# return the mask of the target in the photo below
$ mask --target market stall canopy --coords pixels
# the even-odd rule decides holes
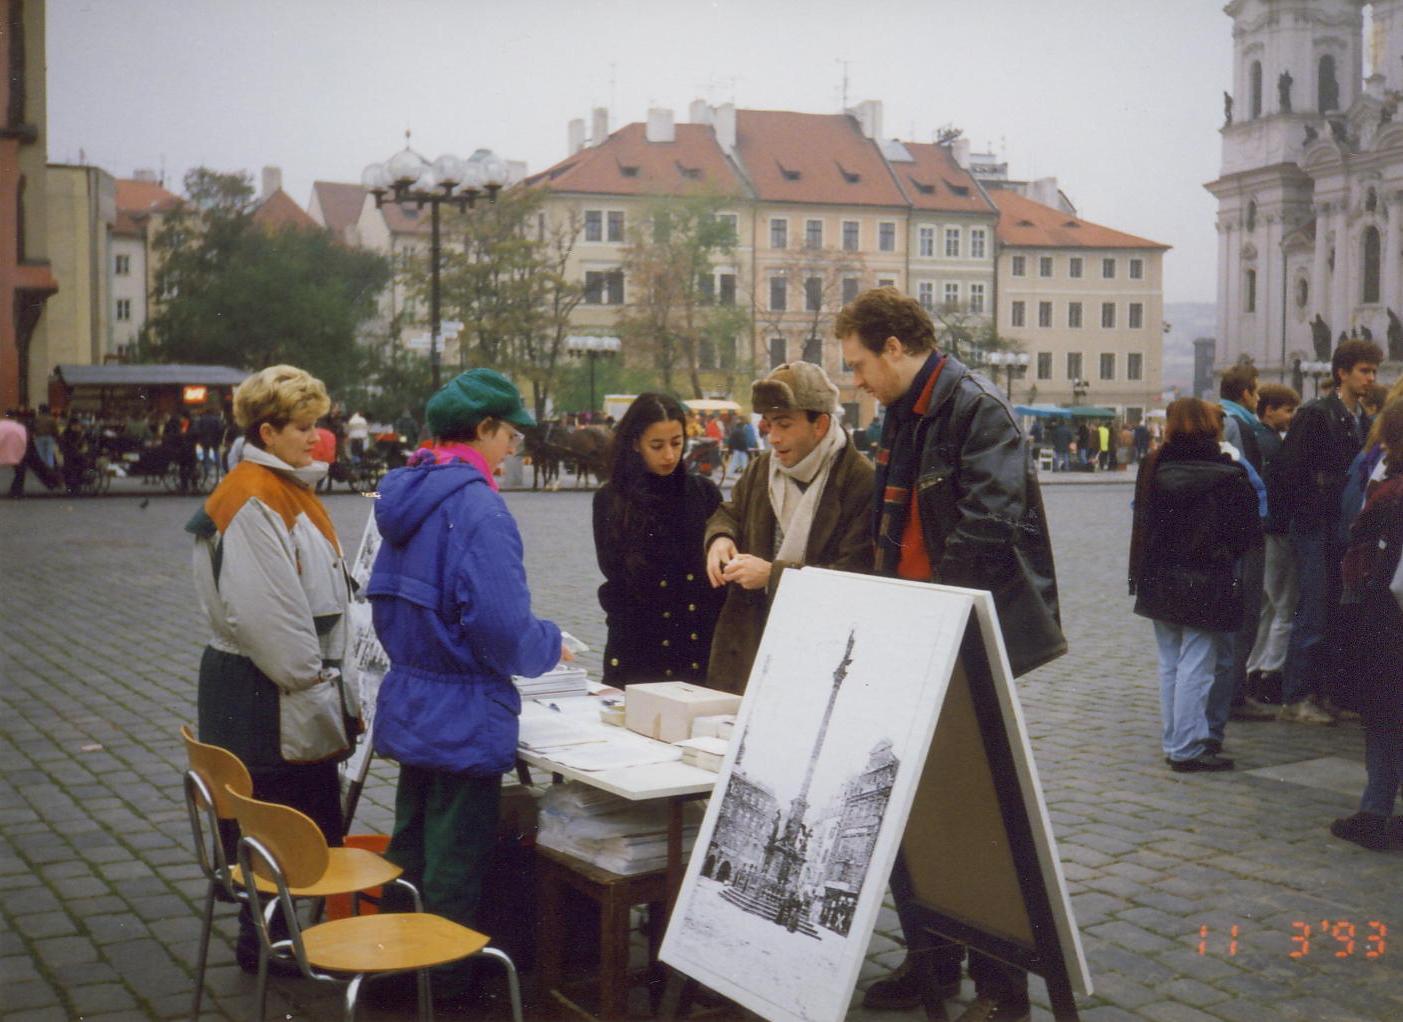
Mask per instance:
[[[737,402],[723,399],[691,399],[683,402],[687,407],[694,411],[739,411],[741,406]]]
[[[60,364],[55,371],[69,387],[88,386],[102,387],[203,385],[208,386],[237,386],[250,375],[247,370],[215,365],[173,364],[120,364],[94,365]]]
[[[1094,406],[1015,405],[1014,409],[1017,414],[1041,418],[1074,418],[1113,419],[1117,414],[1114,409]]]

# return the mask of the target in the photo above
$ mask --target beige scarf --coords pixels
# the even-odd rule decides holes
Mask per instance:
[[[831,420],[828,433],[808,455],[793,467],[784,467],[772,451],[769,460],[768,492],[779,530],[783,538],[774,559],[793,564],[803,564],[814,516],[833,464],[847,444],[847,435],[835,415]]]

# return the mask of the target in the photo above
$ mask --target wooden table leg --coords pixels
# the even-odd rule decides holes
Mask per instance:
[[[546,994],[560,987],[563,971],[563,949],[562,945],[564,885],[557,881],[554,866],[542,860],[538,860],[538,938],[537,951],[542,989]]]
[[[627,899],[612,891],[600,906],[600,1018],[605,1019],[625,1018],[627,1012],[628,976],[631,908]]]
[[[682,853],[683,801],[679,798],[668,799],[667,877],[667,904],[669,918],[675,903],[682,881]]]

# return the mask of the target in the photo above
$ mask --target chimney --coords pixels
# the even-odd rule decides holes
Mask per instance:
[[[645,131],[645,140],[651,143],[672,142],[676,140],[673,111],[669,108],[649,108]]]
[[[607,107],[595,107],[592,112],[592,134],[589,144],[593,146],[599,146],[607,139],[609,132],[609,112]]]
[[[576,118],[568,121],[567,132],[568,136],[567,145],[567,155],[573,155],[585,148],[585,122],[583,118]]]
[[[266,199],[282,188],[282,177],[280,168],[275,166],[264,166],[262,170],[262,187],[260,198]]]
[[[737,129],[736,110],[734,104],[728,103],[712,108],[714,132],[718,143],[725,152],[730,153],[736,148]]]
[[[133,179],[137,181],[148,183],[156,183],[158,179],[156,171],[151,168],[138,168],[133,171]]]
[[[862,132],[864,136],[875,141],[880,141],[882,137],[882,102],[878,100],[866,100],[846,111],[858,120]]]
[[[527,163],[523,160],[507,160],[507,185],[514,185],[519,183],[525,179],[527,175]]]
[[[1044,177],[1032,181],[1028,187],[1028,197],[1041,204],[1053,208],[1060,208],[1058,181],[1056,177]]]
[[[961,136],[953,141],[951,145],[951,155],[957,165],[961,168],[968,171],[970,167],[970,142],[968,138]]]
[[[711,108],[705,99],[698,98],[692,101],[689,107],[689,121],[693,124],[712,124]]]

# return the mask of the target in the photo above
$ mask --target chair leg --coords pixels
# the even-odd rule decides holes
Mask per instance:
[[[502,950],[491,947],[486,947],[479,953],[484,956],[495,958],[501,962],[506,972],[513,1022],[522,1022],[522,1009],[519,984],[517,971],[510,957]]]
[[[419,1018],[422,1022],[433,1022],[434,1015],[432,1000],[431,977],[428,969],[420,969],[416,975]]]
[[[266,949],[262,947],[260,942],[259,958],[255,993],[256,1015],[256,1022],[263,1022],[266,1017],[266,1002],[268,967],[268,961]]]
[[[364,974],[357,974],[348,983],[345,993],[345,1022],[354,1022],[359,992],[364,978]]]
[[[196,983],[190,1019],[195,1020],[199,1018],[202,1000],[209,944],[211,935],[215,890],[213,882],[208,885],[205,899],[202,923],[202,927],[196,971]]]

